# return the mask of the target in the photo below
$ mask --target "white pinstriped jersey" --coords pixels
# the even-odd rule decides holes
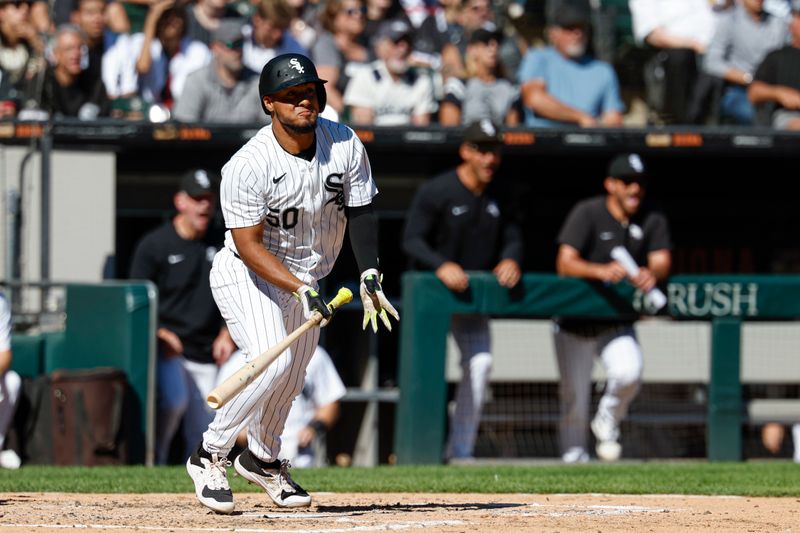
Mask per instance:
[[[240,149],[223,167],[220,192],[221,206],[227,228],[225,246],[236,252],[230,229],[254,226],[264,221],[263,243],[266,249],[278,258],[299,280],[309,284],[326,276],[332,268],[342,245],[346,224],[344,206],[357,207],[369,204],[378,191],[372,176],[368,158],[363,145],[350,127],[319,117],[316,129],[316,153],[311,162],[287,153],[276,140],[271,125],[263,128]]]

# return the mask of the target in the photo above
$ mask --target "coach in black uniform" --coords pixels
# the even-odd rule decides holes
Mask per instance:
[[[168,459],[170,444],[183,418],[185,458],[195,449],[213,415],[204,401],[214,386],[219,367],[230,357],[235,347],[211,294],[209,279],[211,264],[219,246],[206,236],[214,213],[216,199],[215,188],[218,181],[206,170],[192,170],[183,176],[179,190],[174,196],[174,204],[178,212],[173,219],[145,235],[138,244],[133,255],[130,278],[152,280],[158,288],[158,329],[156,462],[164,465]]]
[[[469,271],[493,271],[499,283],[505,287],[514,287],[521,278],[522,236],[515,210],[510,202],[504,202],[498,182],[493,184],[494,176],[501,162],[502,134],[490,120],[483,120],[468,126],[458,152],[463,161],[458,167],[432,179],[419,188],[408,213],[404,236],[404,249],[415,266],[434,270],[437,276],[450,290],[463,293],[469,286]],[[471,459],[482,406],[491,369],[489,322],[486,316],[454,316],[451,325],[452,334],[460,349],[463,377],[456,394],[456,407],[451,426],[447,449],[447,459]]]
[[[618,282],[627,277],[634,286],[645,293],[667,278],[671,266],[670,235],[666,218],[663,214],[642,205],[647,185],[647,174],[641,158],[635,153],[616,156],[610,163],[604,183],[607,194],[581,201],[570,212],[558,236],[557,272],[561,275],[577,277],[609,284]],[[599,356],[605,368],[607,383],[591,426],[596,439],[596,452],[600,459],[612,461],[620,457],[619,425],[638,390],[642,371],[642,354],[631,322],[590,321],[574,319],[556,319],[554,326],[556,353],[559,367],[561,408],[560,439],[562,458],[565,462],[584,462],[588,460],[587,446],[591,372],[594,357]],[[631,279],[621,264],[611,258],[611,249],[622,245],[640,267],[639,273]]]

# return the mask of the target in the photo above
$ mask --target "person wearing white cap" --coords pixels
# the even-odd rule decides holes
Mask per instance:
[[[437,108],[433,93],[433,85],[430,77],[412,68],[409,60],[412,50],[412,27],[403,20],[386,21],[379,26],[373,38],[373,45],[378,59],[364,68],[357,71],[349,82],[343,97],[345,106],[349,108],[350,120],[353,124],[382,126],[427,125],[430,121],[431,115]]]

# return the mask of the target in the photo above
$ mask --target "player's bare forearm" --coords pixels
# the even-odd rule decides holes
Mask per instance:
[[[12,354],[11,350],[0,351],[0,377],[10,368],[12,360]]]
[[[615,261],[607,263],[598,263],[590,262],[582,258],[576,249],[567,245],[560,246],[556,262],[556,270],[559,275],[606,282],[615,283],[620,281],[625,278],[626,273],[623,267]]]
[[[596,121],[590,116],[577,109],[565,104],[547,92],[545,83],[539,80],[535,80],[523,84],[522,97],[524,105],[531,109],[538,115],[556,121],[575,123],[583,127],[592,126]]]
[[[669,275],[671,268],[671,254],[670,250],[656,250],[648,254],[648,263],[647,267],[659,283],[660,282],[666,280]]]
[[[247,267],[254,272],[261,278],[271,284],[291,293],[296,291],[305,284],[291,273],[282,262],[265,248],[262,243],[263,223],[258,225],[244,228],[236,228],[231,230],[234,242],[240,257]]]

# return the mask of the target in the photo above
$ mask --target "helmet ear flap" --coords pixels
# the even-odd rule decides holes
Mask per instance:
[[[319,113],[323,112],[326,106],[327,98],[327,93],[323,82],[316,82],[316,90],[319,108]]]

